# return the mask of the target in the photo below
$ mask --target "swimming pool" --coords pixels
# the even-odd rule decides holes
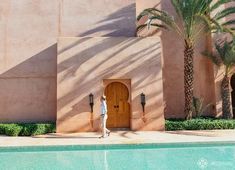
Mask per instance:
[[[235,169],[235,143],[212,143],[190,144],[139,144],[134,145],[130,144],[122,145],[104,145],[82,146],[50,146],[28,147],[8,147],[0,148],[0,170],[19,170],[23,169],[44,170],[68,170],[72,169],[81,170],[145,170],[191,170],[202,169],[213,170],[217,169],[222,170],[230,170]]]

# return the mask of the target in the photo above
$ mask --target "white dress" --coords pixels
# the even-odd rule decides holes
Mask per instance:
[[[103,100],[102,99],[101,106],[101,115],[107,115],[107,105],[105,101]]]
[[[108,135],[106,134],[111,132],[106,128],[106,122],[108,117],[107,112],[107,106],[106,101],[102,100],[101,103],[101,122],[102,132],[102,136],[105,137]]]

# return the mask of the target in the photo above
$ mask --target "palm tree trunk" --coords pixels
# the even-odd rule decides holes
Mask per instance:
[[[193,111],[192,112],[193,96],[193,86],[194,76],[193,63],[193,59],[194,51],[192,43],[187,43],[189,42],[185,41],[184,59],[184,85],[185,101],[185,105],[184,112],[186,116],[186,119],[192,119]]]
[[[228,119],[229,119],[233,118],[233,114],[231,110],[231,104],[230,93],[229,84],[230,80],[229,82],[229,78],[225,73],[225,75],[222,81],[221,86],[221,90],[222,102],[222,106],[223,118]]]

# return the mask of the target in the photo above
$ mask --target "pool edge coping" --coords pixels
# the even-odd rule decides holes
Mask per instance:
[[[0,153],[5,152],[32,152],[41,151],[39,152],[48,151],[79,151],[100,150],[105,150],[110,149],[108,150],[123,149],[152,149],[150,148],[158,149],[177,148],[198,147],[206,147],[227,146],[235,146],[235,141],[201,141],[199,142],[181,142],[161,143],[143,143],[113,144],[92,144],[83,145],[85,144],[71,145],[44,145],[24,146],[0,146]]]

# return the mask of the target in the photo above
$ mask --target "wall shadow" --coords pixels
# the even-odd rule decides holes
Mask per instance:
[[[146,29],[138,33],[138,36],[161,36],[163,59],[163,63],[162,67],[163,71],[163,90],[165,106],[165,118],[185,118],[184,111],[184,52],[184,43],[182,39],[173,31],[169,30],[160,30],[152,29],[148,30]],[[205,49],[206,43],[205,36],[201,36],[199,40],[200,44],[195,47],[194,64],[195,77],[194,86],[194,97],[204,98],[204,106],[210,104],[214,105],[208,109],[208,115],[214,115],[215,111],[215,94],[213,86],[214,86],[213,66],[208,60],[203,58],[200,53],[202,51]],[[182,25],[179,18],[177,18],[173,8],[171,4],[170,0],[164,0],[159,3],[157,2],[154,4],[153,2],[144,4],[144,1],[143,4],[144,8],[151,8],[151,7],[159,9],[166,11],[171,15],[175,16],[177,22]],[[144,23],[147,21],[147,17],[141,20],[138,24]],[[209,79],[211,81],[205,81]],[[146,6],[151,5],[152,6]]]
[[[25,58],[24,61],[17,63],[10,68],[1,68],[2,72],[0,74],[0,86],[1,88],[0,93],[2,97],[0,101],[1,112],[1,122],[46,122],[50,121],[55,122],[56,118],[56,109],[57,101],[56,96],[57,58],[57,43],[31,56],[27,56],[27,49],[18,48],[23,51],[14,51]],[[46,39],[47,43],[56,40],[55,36],[59,36],[61,32],[60,24],[62,15],[61,11],[64,6],[62,1],[48,3],[49,6],[44,10],[40,10],[40,14],[38,9],[43,8],[44,3],[38,5],[36,10],[32,10],[35,6],[31,4],[21,3],[23,4],[7,3],[5,7],[12,6],[12,8],[3,9],[7,14],[12,12],[12,15],[3,15],[3,22],[4,34],[4,53],[9,49],[14,47],[10,43],[11,39],[17,37],[16,42],[27,43],[31,45],[26,48],[32,48],[30,52],[37,47],[39,47],[42,40]],[[76,36],[88,36],[94,33],[105,32],[105,31],[109,32],[104,36],[133,36],[135,33],[135,3],[132,3],[124,7],[119,10],[107,15],[104,19],[97,22],[98,28],[90,29]],[[22,25],[34,17],[36,21],[39,14],[40,16],[47,15],[49,17],[45,19],[39,18],[38,22],[34,21],[32,27],[32,36],[21,37],[18,34],[22,33],[22,35],[26,34],[24,28],[30,30],[28,25]],[[45,35],[38,31],[35,27],[38,23],[43,24],[49,24],[38,28],[39,31],[51,28],[59,30],[45,33]],[[10,27],[16,20],[6,20],[15,15],[23,19],[16,22],[16,27]],[[74,42],[68,49],[73,48],[77,44],[82,42]],[[45,14],[48,10],[49,7],[51,9],[50,13]],[[67,49],[63,49],[60,53],[67,50]],[[13,12],[12,9],[19,9]],[[79,106],[75,105],[73,106],[76,108]],[[51,21],[57,19],[59,21]],[[30,31],[27,35],[31,35]],[[35,49],[33,52],[37,52]],[[7,57],[6,60],[10,60]],[[85,97],[83,100],[87,100]]]
[[[108,16],[104,19],[97,22],[96,24],[101,25],[94,28],[81,33],[81,34],[78,35],[79,37],[90,36],[99,32],[108,32],[110,33],[106,33],[102,36],[111,37],[118,37],[122,36],[129,37],[134,37],[135,35],[135,27],[136,19],[135,21],[136,8],[135,3],[133,3],[111,14],[107,15]]]
[[[1,113],[1,122],[7,123],[12,122],[55,122],[56,118],[56,51],[58,45],[54,44],[49,47],[34,55],[22,62],[8,69],[0,74],[0,95],[2,96],[0,101]]]
[[[66,50],[62,50],[63,52],[59,54],[58,73],[58,87],[59,93],[57,110],[60,114],[58,117],[57,122],[64,122],[79,119],[89,120],[88,116],[90,111],[88,95],[92,92],[95,98],[95,110],[99,110],[99,97],[102,93],[101,88],[103,79],[116,78],[129,79],[134,77],[138,77],[136,81],[132,83],[132,90],[140,90],[146,86],[156,82],[154,77],[160,73],[161,73],[161,67],[159,67],[161,60],[161,53],[156,54],[160,47],[160,42],[157,42],[144,49],[137,49],[129,54],[127,58],[123,58],[122,52],[138,43],[143,39],[139,38],[130,38],[132,39],[124,38],[113,38],[102,38],[98,41],[94,43],[93,39],[85,38],[80,40],[73,40],[78,43],[76,48],[75,46],[70,50],[76,51],[75,48],[79,51],[68,58],[67,54],[70,55],[69,48],[74,42],[73,41],[61,49],[68,49]],[[145,69],[154,68],[155,68],[151,74],[144,72]],[[64,88],[69,81],[72,84],[69,90]],[[139,103],[139,99],[134,97],[133,99],[133,103]],[[144,85],[141,83],[148,79],[149,83]],[[148,55],[152,55],[151,58],[145,59]],[[99,115],[96,111],[95,119]],[[91,44],[93,43],[95,44],[88,46],[85,44]],[[62,59],[60,63],[60,58],[67,58],[64,60]],[[158,83],[162,83],[160,79]],[[147,99],[151,99],[150,95]],[[159,93],[163,93],[160,90]],[[70,110],[68,111],[62,111],[64,110]]]
[[[156,65],[161,61],[160,52],[157,56],[157,59],[153,59],[145,60],[145,57],[153,53],[160,48],[158,43],[141,50],[137,49],[133,50],[128,59],[123,62],[118,61],[119,54],[128,48],[138,43],[142,39],[128,39],[123,42],[122,38],[112,41],[108,38],[93,46],[85,49],[65,60],[57,65],[57,44],[54,44],[12,67],[7,69],[0,75],[1,86],[0,94],[2,98],[0,101],[0,107],[3,108],[1,122],[46,122],[50,121],[54,122],[56,119],[56,112],[57,102],[59,103],[58,110],[66,106],[72,101],[71,110],[66,111],[66,116],[59,119],[64,120],[69,117],[80,116],[78,110],[85,113],[81,115],[84,120],[91,120],[90,109],[88,102],[88,96],[90,92],[86,89],[93,89],[92,91],[95,95],[96,101],[100,94],[93,86],[101,80],[96,75],[106,78],[113,77],[113,71],[119,72],[119,77],[128,78],[135,75],[138,71],[139,75],[139,79],[133,84],[133,88],[140,91],[146,86],[141,83],[147,79],[150,85],[157,82],[152,79],[157,74],[161,72],[161,69],[153,70],[153,74],[142,74],[143,69],[147,70],[149,65]],[[109,32],[103,36],[110,36],[114,37],[126,35],[127,36],[135,36],[135,28],[135,3],[133,3],[109,15],[102,20],[97,22],[99,26],[93,29],[88,30],[76,36],[89,36],[101,32]],[[76,78],[77,72],[80,68],[84,69],[85,73],[79,76],[69,92],[57,100],[56,96],[57,84],[56,78],[59,73],[65,73],[62,78],[58,80],[58,83],[63,83],[70,79]],[[101,53],[116,46],[121,46],[118,51],[111,53],[104,59],[98,59],[93,68],[82,68],[82,64],[90,62]],[[92,38],[87,37],[74,42],[68,46],[58,51],[58,56],[66,53],[80,44],[89,42]],[[107,63],[111,63],[109,67],[96,74],[96,70]],[[131,65],[135,65],[137,63],[141,63],[130,71],[124,70]],[[58,34],[50,36],[54,40]],[[119,25],[126,25],[130,26],[121,28]],[[38,37],[29,37],[36,41]],[[137,102],[138,98],[134,98],[134,102]],[[149,95],[148,98],[150,99],[153,97]],[[22,39],[22,43],[27,39]],[[75,65],[79,61],[80,65]],[[94,121],[98,119],[94,116]],[[97,120],[94,124],[97,126]],[[84,92],[78,92],[79,90]]]

